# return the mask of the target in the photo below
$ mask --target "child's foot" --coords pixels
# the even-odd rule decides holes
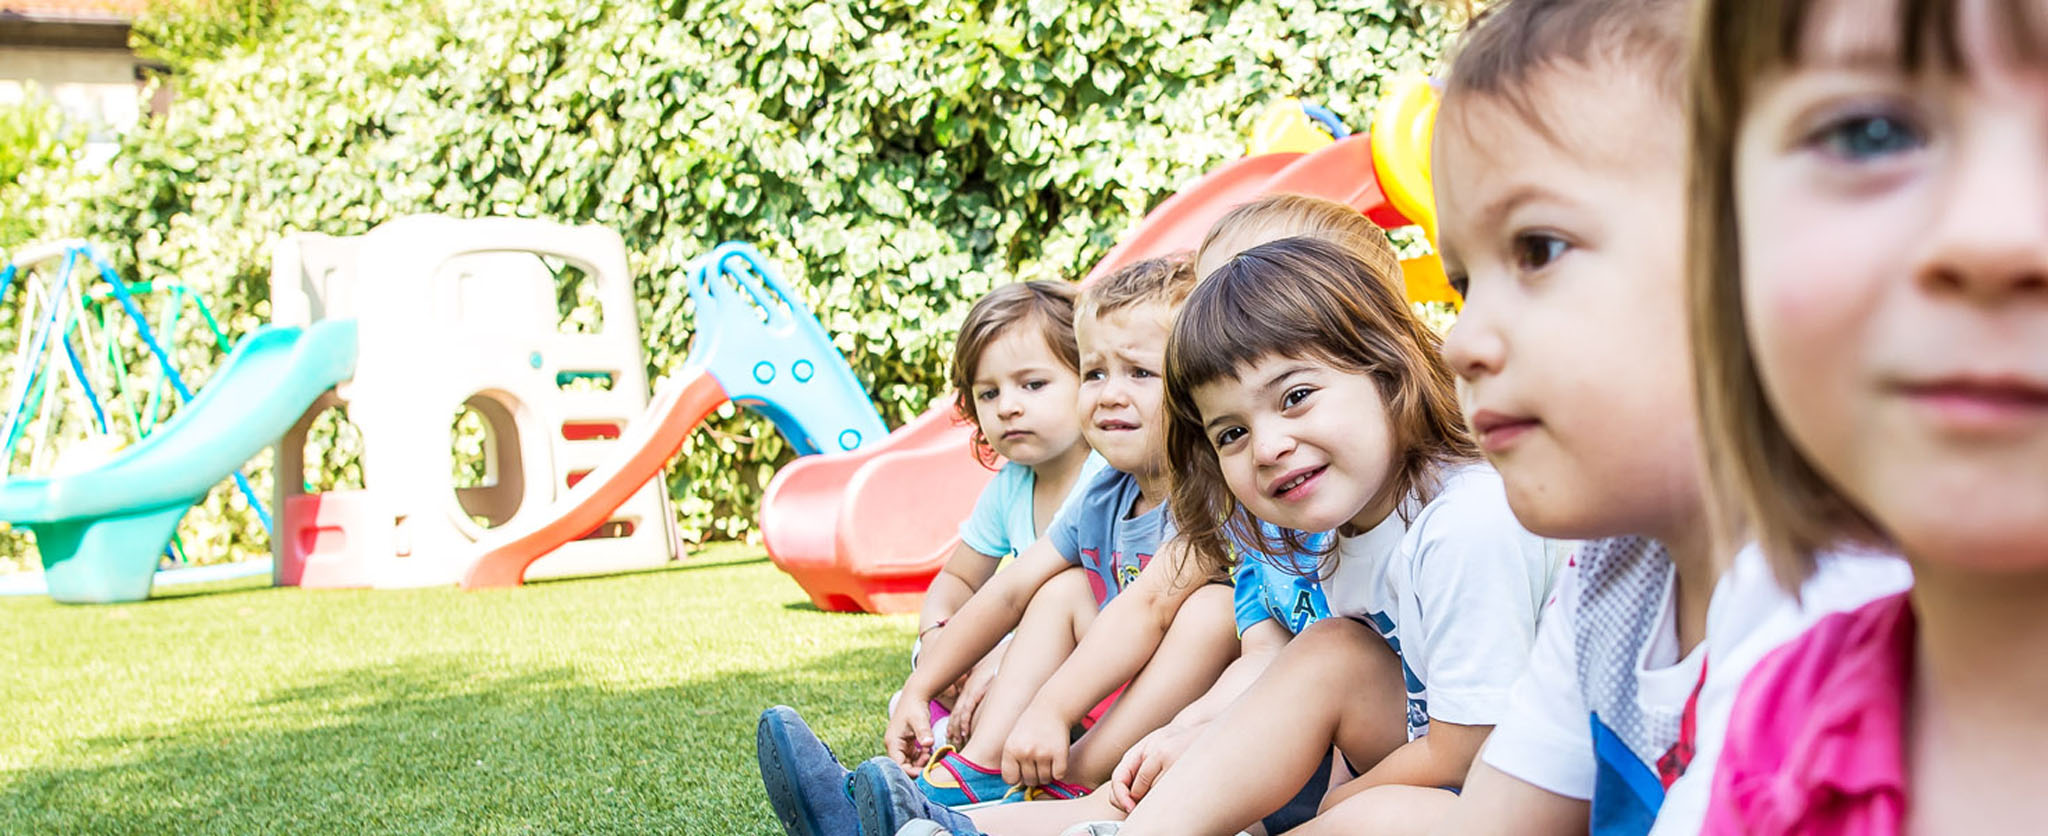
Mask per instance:
[[[967,760],[957,749],[945,748],[937,751],[915,782],[917,787],[926,797],[939,804],[950,807],[985,804],[1003,800],[1012,788],[1002,777],[1000,770],[986,768]]]
[[[857,836],[855,808],[848,795],[848,772],[836,759],[832,752],[808,727],[793,708],[778,705],[763,712],[757,726],[757,758],[768,800],[788,836]]]
[[[854,770],[851,784],[853,803],[857,811],[861,836],[884,836],[897,833],[914,822],[922,820],[931,822],[953,836],[981,836],[969,817],[927,797],[916,783],[904,773],[901,767],[887,757],[877,757],[861,764]]]

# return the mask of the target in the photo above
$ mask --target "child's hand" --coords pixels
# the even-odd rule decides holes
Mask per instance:
[[[888,756],[913,775],[924,766],[932,750],[929,700],[906,689],[898,699],[885,734],[885,746]]]
[[[1110,782],[1112,803],[1127,814],[1148,793],[1163,773],[1184,753],[1194,740],[1200,728],[1171,724],[1153,731],[1128,750],[1114,771]]]
[[[1000,645],[977,664],[964,679],[964,683],[953,706],[948,728],[949,740],[967,740],[972,734],[973,720],[980,703],[986,695],[998,671],[1007,643]]]
[[[1020,716],[1006,740],[1002,758],[1002,773],[1006,782],[1029,786],[1039,786],[1060,779],[1064,773],[1069,749],[1069,729],[1068,724],[1033,704]]]

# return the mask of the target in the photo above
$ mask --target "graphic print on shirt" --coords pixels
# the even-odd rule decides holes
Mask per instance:
[[[1412,741],[1427,734],[1429,722],[1425,686],[1409,663],[1396,632],[1396,625],[1392,619],[1382,612],[1370,612],[1358,620],[1370,626],[1388,643],[1389,647],[1401,661],[1407,698],[1407,717],[1408,739]]]
[[[1582,582],[1575,624],[1579,687],[1590,712],[1589,721],[1596,763],[1590,830],[1594,834],[1646,834],[1662,804],[1667,784],[1656,765],[1668,756],[1674,758],[1672,779],[1685,768],[1671,752],[1679,745],[1682,709],[1647,711],[1639,700],[1636,673],[1641,652],[1656,641],[1673,570],[1663,545],[1643,538],[1624,537],[1596,541],[1582,546],[1574,562]]]
[[[1108,562],[1101,560],[1100,549],[1081,548],[1079,552],[1082,566],[1086,569],[1091,590],[1098,602],[1106,602],[1136,579],[1152,558],[1151,554],[1138,554],[1133,561],[1126,561],[1122,553],[1113,551]]]

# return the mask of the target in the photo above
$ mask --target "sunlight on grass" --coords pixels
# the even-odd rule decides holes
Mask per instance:
[[[668,570],[474,593],[448,588],[388,591],[305,591],[238,582],[117,607],[66,607],[38,598],[0,599],[0,629],[10,636],[0,660],[11,684],[0,719],[0,832],[477,832],[777,834],[760,791],[751,745],[757,711],[779,701],[801,707],[839,752],[867,754],[878,747],[886,698],[905,672],[913,619],[821,613],[755,550],[722,546]]]

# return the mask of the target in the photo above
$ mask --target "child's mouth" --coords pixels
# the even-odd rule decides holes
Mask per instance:
[[[1297,499],[1307,494],[1309,489],[1326,470],[1328,466],[1319,466],[1295,471],[1283,476],[1269,487],[1269,494],[1275,497],[1288,500]]]
[[[1001,438],[1006,441],[1016,441],[1036,434],[1031,431],[1025,430],[1010,430],[1002,434]]]
[[[1118,432],[1129,431],[1137,429],[1138,425],[1130,422],[1110,420],[1112,421],[1099,421],[1096,425],[1099,430],[1114,432]]]
[[[1529,431],[1540,425],[1540,421],[1531,417],[1509,415],[1488,410],[1482,410],[1472,416],[1470,423],[1483,451],[1489,453],[1499,453],[1504,451]]]

